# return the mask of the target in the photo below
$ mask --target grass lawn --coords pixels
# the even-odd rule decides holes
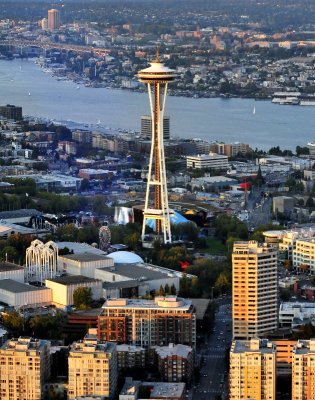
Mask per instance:
[[[219,240],[215,238],[208,238],[207,241],[207,245],[208,247],[204,249],[201,249],[201,252],[209,254],[218,254],[223,255],[227,253],[227,247]]]

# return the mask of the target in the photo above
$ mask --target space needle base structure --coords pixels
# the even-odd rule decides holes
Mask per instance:
[[[172,243],[170,218],[175,212],[169,208],[168,200],[167,183],[164,151],[163,130],[163,124],[164,112],[167,94],[168,83],[174,80],[176,76],[175,71],[166,67],[159,60],[157,51],[156,60],[150,63],[150,67],[139,71],[138,76],[139,80],[147,85],[150,105],[152,124],[152,134],[150,156],[144,209],[143,213],[142,242],[145,242],[145,233],[147,220],[154,220],[155,228],[155,233],[158,237],[163,238],[164,244]],[[153,203],[150,202],[150,193],[154,193]]]

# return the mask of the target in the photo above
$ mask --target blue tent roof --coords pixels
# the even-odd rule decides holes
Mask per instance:
[[[175,214],[171,216],[170,220],[171,224],[187,223],[191,221],[188,220],[179,213],[175,211],[174,213]],[[150,228],[154,230],[155,228],[155,222],[153,219],[149,219],[146,221],[146,225],[150,227]]]

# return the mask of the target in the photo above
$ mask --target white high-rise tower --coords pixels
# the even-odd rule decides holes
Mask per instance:
[[[171,234],[170,217],[174,212],[169,209],[166,174],[163,137],[163,126],[164,112],[167,93],[168,83],[176,78],[175,71],[166,67],[159,60],[157,51],[156,59],[149,67],[139,72],[138,77],[140,81],[147,84],[150,104],[152,124],[152,140],[146,191],[145,204],[143,215],[142,242],[145,238],[145,234],[146,222],[149,218],[155,220],[155,234],[162,235],[164,244],[172,242]],[[150,205],[150,196],[151,188],[154,188],[154,202]]]

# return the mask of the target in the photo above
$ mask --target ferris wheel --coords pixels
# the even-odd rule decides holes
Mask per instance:
[[[99,247],[101,250],[106,251],[109,249],[111,241],[111,234],[110,230],[108,226],[101,226],[99,230]]]

